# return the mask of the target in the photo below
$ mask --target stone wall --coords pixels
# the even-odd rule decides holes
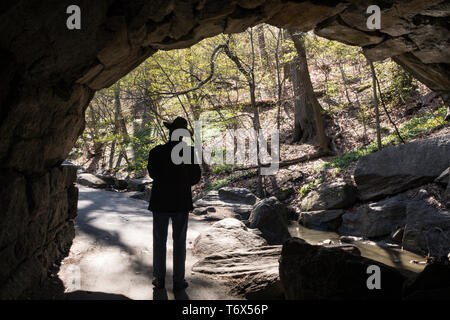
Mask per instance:
[[[52,169],[41,175],[28,175],[12,171],[3,171],[0,177],[0,184],[8,187],[0,189],[1,213],[0,227],[2,231],[0,235],[0,299],[7,299],[16,298],[24,294],[26,290],[38,284],[47,277],[47,272],[50,265],[57,264],[66,255],[71,245],[74,234],[73,220],[77,213],[78,190],[74,184],[76,177],[76,166],[60,166]]]
[[[393,56],[396,61],[432,89],[443,93],[448,99],[450,90],[448,17],[450,13],[449,1],[435,0],[394,0],[381,2],[382,16],[381,30],[371,31],[365,27],[365,11],[371,0],[290,1],[286,0],[95,0],[2,0],[0,7],[0,143],[0,223],[1,229],[0,244],[1,296],[12,297],[42,277],[45,267],[53,263],[73,233],[70,222],[62,223],[75,213],[67,203],[76,193],[69,186],[72,180],[63,180],[66,170],[59,167],[84,129],[84,112],[95,91],[111,85],[157,51],[188,47],[205,38],[219,34],[240,32],[251,26],[264,22],[281,27],[307,31],[317,27],[316,32],[325,37],[363,47],[365,53],[372,60]],[[67,30],[66,25],[66,8],[74,3],[81,8],[81,30]]]

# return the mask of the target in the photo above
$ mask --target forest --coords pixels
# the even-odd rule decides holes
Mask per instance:
[[[201,184],[195,187],[194,194],[229,186],[243,186],[263,197],[278,195],[284,200],[299,201],[320,183],[342,179],[350,182],[357,159],[390,145],[402,144],[437,131],[448,130],[447,110],[439,96],[415,79],[390,58],[380,62],[369,62],[360,48],[322,38],[312,32],[305,33],[261,24],[238,34],[220,35],[206,39],[187,49],[159,51],[127,75],[108,88],[98,91],[86,111],[86,127],[67,159],[89,172],[100,175],[111,175],[125,179],[145,177],[148,153],[155,146],[166,142],[168,138],[163,123],[181,115],[188,120],[190,128],[200,119],[202,126],[202,145],[212,147],[212,156],[227,152],[218,142],[227,129],[249,128],[279,131],[279,158],[280,170],[273,176],[260,176],[261,163],[238,165],[211,162],[202,164],[203,177]]]

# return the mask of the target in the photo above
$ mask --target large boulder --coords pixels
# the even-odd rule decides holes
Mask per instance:
[[[142,178],[144,179],[131,179],[127,180],[127,189],[128,191],[132,191],[145,192],[145,190],[146,186],[151,184],[152,183],[152,179],[148,179]]]
[[[144,191],[140,192],[141,191],[135,191],[127,192],[127,195],[132,198],[135,199],[144,200],[148,202],[150,201],[151,193],[151,187],[149,186],[145,186]]]
[[[193,266],[192,271],[197,273],[201,273],[228,280],[233,284],[231,292],[235,295],[242,296],[249,300],[260,299],[281,299],[284,297],[282,288],[278,273],[279,259],[281,252],[281,246],[265,246],[259,247],[233,250],[219,251],[213,254],[206,256],[200,260]]]
[[[431,256],[438,257],[447,256],[450,252],[450,212],[439,210],[421,201],[412,201],[408,203],[407,210],[406,224],[404,232],[402,244],[404,249],[419,253],[425,255],[430,254]]]
[[[412,142],[402,145],[388,147],[375,153],[367,155],[359,159],[355,170],[354,177],[361,199],[365,201],[374,199],[378,199],[401,192],[432,181],[440,175],[449,166],[450,152],[450,134],[424,140]]]
[[[373,238],[395,235],[402,244],[404,249],[424,255],[430,254],[438,257],[446,255],[450,252],[450,212],[435,208],[423,200],[409,199],[404,195],[399,195],[381,201],[360,206],[355,212],[348,212],[342,215],[342,223],[338,230],[340,234]],[[402,235],[400,239],[398,233]]]
[[[353,205],[357,199],[357,192],[355,187],[344,182],[337,182],[329,184],[327,183],[322,184],[315,190],[310,192],[302,201],[301,205],[302,211],[311,211],[335,209],[347,208]]]
[[[299,223],[308,228],[323,230],[330,230],[334,231],[338,229],[342,222],[342,215],[344,214],[344,210],[340,209],[335,210],[326,210],[318,211],[302,212],[300,216]]]
[[[114,188],[118,190],[124,190],[128,188],[128,180],[120,178],[116,178],[114,182]]]
[[[414,300],[433,299],[448,300],[450,297],[450,265],[447,260],[447,263],[439,262],[428,264],[420,274],[412,281],[407,284],[405,290],[405,295],[407,300]]]
[[[337,246],[331,247],[312,245],[298,238],[292,238],[284,243],[280,260],[279,272],[286,299],[294,300],[305,299],[400,299],[405,278],[397,270],[378,262],[354,254]],[[381,272],[381,289],[369,289],[367,285],[368,279],[372,274],[368,268],[373,265],[378,266]]]
[[[108,188],[113,188],[115,184],[115,177],[108,174],[102,174],[98,173],[100,174],[95,174],[96,177],[106,182]]]
[[[193,252],[195,255],[204,256],[221,252],[226,250],[230,250],[259,247],[268,244],[261,236],[250,230],[239,220],[232,218],[227,218],[214,223],[209,229],[202,233],[194,240],[193,247]]]
[[[108,185],[106,181],[92,174],[88,173],[81,173],[83,174],[79,174],[77,178],[77,182],[78,184],[93,188],[106,188]]]
[[[368,237],[378,237],[390,235],[401,227],[405,225],[407,201],[398,195],[397,197],[390,198],[377,202],[364,205],[357,208],[355,212],[348,212],[342,215],[342,223],[338,230],[340,234]]]
[[[255,196],[252,192],[245,188],[229,187],[223,187],[218,190],[218,195],[221,201],[236,201],[240,203],[246,204],[253,205],[258,201],[259,201],[259,198]]]
[[[291,237],[287,227],[288,225],[288,220],[287,218],[289,210],[287,206],[278,201],[277,197],[271,197],[262,200],[257,203],[251,213],[249,218],[250,228],[257,228],[262,232],[262,236],[267,240],[269,244],[282,244],[287,239]]]

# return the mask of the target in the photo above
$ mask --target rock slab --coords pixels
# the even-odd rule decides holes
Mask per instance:
[[[320,185],[316,190],[310,192],[302,201],[301,205],[302,211],[314,211],[321,210],[338,209],[347,208],[354,204],[357,199],[357,192],[355,187],[351,185],[347,184],[343,182],[336,182],[329,184],[325,183]]]
[[[338,230],[340,234],[346,235],[361,236],[370,238],[389,235],[405,225],[407,201],[400,197],[393,197],[377,202],[364,205],[357,208],[355,212],[348,212],[342,215],[342,223]]]
[[[387,196],[396,194],[432,181],[438,177],[444,170],[448,168],[450,159],[450,135],[445,135],[437,137],[413,142],[402,145],[388,147],[372,154],[367,155],[358,160],[354,176],[357,187],[360,194],[360,198],[364,201],[380,199]]]
[[[258,247],[268,244],[265,240],[257,234],[248,229],[242,222],[234,218],[227,218],[214,223],[207,231],[202,233],[194,240],[193,247],[193,251],[194,255],[203,256],[220,253],[221,251]]]
[[[322,246],[311,245],[298,238],[292,238],[284,243],[281,254],[279,272],[286,299],[292,300],[305,299],[401,299],[402,289],[405,278],[396,270],[378,262],[351,253],[338,247],[329,248]],[[381,272],[381,289],[369,290],[367,284],[369,276],[367,270],[370,265],[375,265],[379,267]]]
[[[338,229],[342,222],[342,215],[344,214],[344,210],[340,209],[335,210],[326,210],[318,211],[302,212],[300,216],[299,223],[308,228],[323,230],[325,231],[328,230],[334,231]]]
[[[284,295],[278,273],[279,259],[281,252],[281,246],[265,246],[260,247],[232,250],[228,250],[204,257],[193,266],[193,271],[211,276],[229,280],[232,287],[231,293],[240,296],[242,296],[249,300],[270,299],[282,299]]]
[[[100,178],[95,175],[88,173],[83,173],[78,175],[77,180],[78,184],[93,188],[105,188],[109,185],[108,184],[104,179]]]

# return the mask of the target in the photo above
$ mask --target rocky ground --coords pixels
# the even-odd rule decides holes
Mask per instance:
[[[78,210],[78,215],[75,220],[76,230],[76,235],[68,257],[63,261],[58,274],[54,274],[53,282],[44,287],[44,293],[40,292],[34,295],[39,298],[60,299],[202,299],[210,300],[223,299],[240,299],[233,295],[229,294],[229,288],[221,281],[210,279],[198,274],[191,272],[193,265],[200,259],[192,254],[193,243],[197,236],[209,228],[211,223],[190,218],[187,239],[188,248],[186,266],[186,277],[190,285],[185,291],[174,293],[172,289],[172,255],[171,232],[169,227],[166,286],[167,290],[153,290],[152,279],[152,214],[147,209],[147,202],[130,198],[128,193],[111,192],[80,186]]]
[[[449,181],[450,135],[444,134],[398,146],[393,146],[363,157],[356,163],[352,181],[339,180],[320,184],[298,203],[285,204],[276,197],[259,198],[246,188],[228,187],[202,193],[195,202],[190,222],[188,268],[193,273],[187,278],[193,282],[191,298],[215,299],[235,297],[250,299],[347,298],[395,298],[435,296],[449,289],[450,280],[439,275],[449,268],[450,238],[450,186]],[[121,184],[123,193],[81,188],[77,234],[71,253],[59,272],[63,281],[69,281],[68,266],[81,265],[86,278],[81,290],[113,292],[132,298],[151,298],[148,288],[151,268],[151,216],[145,209],[147,202],[129,198],[148,197],[151,181],[128,179]],[[367,293],[365,268],[375,263],[389,279],[389,286],[381,291]],[[84,173],[79,175],[78,182],[93,187],[115,189],[121,182]],[[317,242],[291,231],[293,222],[304,228],[319,230],[324,236]],[[335,276],[332,281],[326,277],[331,272]],[[332,234],[333,239],[325,239],[327,234]]]
[[[296,212],[273,197],[257,201],[249,216],[235,213],[234,218],[240,219],[243,223],[233,222],[233,214],[213,225],[215,237],[200,235],[196,244],[207,256],[197,264],[198,270],[217,277],[232,277],[235,281],[235,290],[248,298],[264,296],[272,298],[283,297],[290,299],[309,298],[403,298],[432,296],[437,297],[450,289],[448,276],[440,277],[442,269],[450,272],[449,260],[450,246],[450,186],[449,182],[450,136],[444,134],[402,145],[388,148],[361,158],[356,165],[354,176],[355,184],[344,181],[321,184],[300,202],[300,214],[296,218]],[[224,188],[225,191],[211,191],[205,198],[211,201],[200,200],[196,202],[198,215],[210,220],[216,207],[226,208],[228,202],[233,202],[232,212],[239,195],[243,199],[251,197],[241,188]],[[342,237],[337,240],[326,240],[315,245],[300,239],[286,241],[287,221],[298,218],[300,225],[320,230],[335,232]],[[389,279],[389,289],[368,293],[364,280],[368,276],[363,272],[369,264],[376,264]],[[253,238],[254,229],[271,245],[284,243],[279,268],[279,279],[274,271],[258,269],[258,260],[270,266],[277,264],[277,248],[252,240],[242,249],[242,233],[251,232]],[[418,278],[422,283],[421,290],[414,292],[417,285],[414,281],[415,275],[398,271],[406,264],[400,256],[407,250],[420,254],[423,258],[413,259],[406,263],[426,266]],[[382,255],[371,255],[369,260],[360,249],[363,242],[388,252],[393,257],[390,266],[383,263]],[[230,249],[224,252],[217,235],[222,233],[222,237],[236,239]],[[327,277],[331,272],[334,276],[333,282]],[[222,250],[206,250],[217,246]],[[261,252],[261,248],[265,248],[267,252]],[[234,189],[236,194],[231,198]]]

